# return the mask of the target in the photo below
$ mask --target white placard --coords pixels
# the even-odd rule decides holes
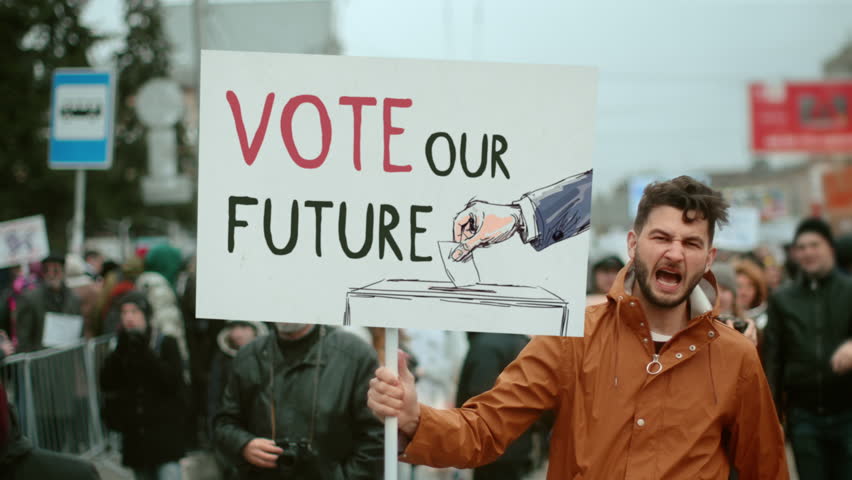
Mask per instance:
[[[49,247],[44,218],[41,214],[0,223],[0,268],[26,264],[40,261],[49,254]]]
[[[717,229],[713,243],[716,248],[734,251],[747,251],[752,250],[758,246],[760,242],[761,223],[760,220],[760,212],[757,208],[751,207],[730,207],[728,211],[729,220],[728,224]]]
[[[594,68],[427,61],[236,52],[204,51],[202,55],[198,240],[198,316],[211,318],[341,324],[345,319],[364,326],[437,328],[428,309],[417,310],[415,315],[373,318],[345,316],[348,296],[355,291],[360,311],[394,311],[369,302],[363,287],[400,279],[413,280],[443,307],[440,328],[487,331],[526,331],[522,310],[489,317],[506,298],[531,310],[543,296],[562,305],[553,306],[553,324],[542,331],[582,336],[589,232],[596,75]],[[454,298],[469,293],[446,290],[447,276],[435,245],[439,241],[453,241],[453,219],[473,199],[507,206],[537,238],[529,244],[517,233],[501,243],[474,250],[482,291],[499,297],[500,285],[518,287],[494,302],[476,297],[486,307],[454,310]],[[572,312],[567,326],[562,311]]]
[[[77,341],[82,337],[83,319],[81,316],[51,312],[46,312],[45,317],[42,344],[47,347],[67,345]]]

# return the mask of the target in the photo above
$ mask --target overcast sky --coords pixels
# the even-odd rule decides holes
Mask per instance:
[[[852,1],[786,0],[724,0],[522,1],[448,0],[442,1],[338,0],[337,7],[339,34],[345,53],[352,55],[581,65],[596,66],[600,71],[595,162],[595,186],[607,190],[634,173],[657,172],[669,174],[690,170],[746,169],[750,164],[746,86],[751,81],[820,78],[824,60],[852,40]],[[120,30],[121,3],[116,0],[91,0],[85,18],[107,30]],[[170,0],[164,3],[188,3],[184,0]]]

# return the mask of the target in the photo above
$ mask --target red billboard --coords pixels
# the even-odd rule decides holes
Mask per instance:
[[[823,174],[823,189],[826,208],[830,210],[847,210],[852,208],[852,166],[847,166],[840,169],[829,171]]]
[[[768,84],[752,84],[749,88],[752,133],[751,142],[752,149],[757,152],[790,152],[825,153],[852,152],[852,123],[849,115],[852,104],[852,81],[823,81],[790,83],[774,85]]]

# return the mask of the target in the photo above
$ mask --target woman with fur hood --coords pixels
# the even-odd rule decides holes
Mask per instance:
[[[136,288],[145,294],[152,307],[153,313],[150,321],[153,328],[176,339],[178,343],[182,359],[186,363],[188,359],[188,353],[182,315],[178,303],[177,297],[168,280],[161,274],[151,271],[146,271],[139,276],[136,281]]]

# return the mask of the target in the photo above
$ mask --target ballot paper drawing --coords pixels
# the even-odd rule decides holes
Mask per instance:
[[[456,250],[459,244],[457,242],[443,241],[439,241],[438,244],[440,257],[442,261],[446,274],[455,287],[463,287],[475,285],[480,282],[480,277],[475,262],[472,254],[462,260],[457,261],[453,258],[453,254]]]
[[[241,52],[203,51],[201,60],[197,264],[197,315],[230,320],[282,322],[582,336],[591,217],[596,71],[586,67],[392,59]]]

